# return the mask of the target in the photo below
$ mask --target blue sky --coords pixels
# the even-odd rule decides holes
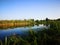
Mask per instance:
[[[0,20],[6,20],[7,19],[8,20],[15,19],[13,20],[18,19],[40,19],[38,20],[45,19],[47,17],[51,19],[53,19],[60,18],[60,1],[58,0],[0,0]]]

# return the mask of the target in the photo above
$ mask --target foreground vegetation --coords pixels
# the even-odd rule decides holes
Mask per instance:
[[[50,28],[48,29],[44,29],[36,32],[32,30],[30,30],[28,35],[26,36],[22,36],[16,35],[8,37],[8,40],[4,41],[6,42],[4,43],[0,41],[1,45],[3,44],[4,45],[60,45],[60,21],[58,20],[50,20],[44,23],[45,25],[49,24],[50,26]]]

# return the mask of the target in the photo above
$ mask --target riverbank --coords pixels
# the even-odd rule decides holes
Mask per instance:
[[[16,43],[12,43],[14,44],[23,45],[60,45],[60,22],[58,21],[54,21],[49,23],[50,24],[50,28],[48,29],[44,29],[40,31],[36,32],[32,30],[29,31],[29,35],[25,37],[25,36],[22,37],[18,36],[15,38]],[[16,41],[16,40],[17,37],[17,40],[20,40],[18,41]],[[11,36],[10,40],[12,38]],[[11,43],[10,42],[10,44],[11,44]]]
[[[44,29],[37,32],[36,32],[32,30],[30,30],[28,36],[22,36],[22,37],[18,35],[10,36],[7,41],[8,41],[7,44],[8,45],[12,45],[10,44],[17,45],[15,44],[20,45],[60,45],[60,21],[51,21],[50,23],[49,21],[50,27],[49,29]],[[3,45],[3,42],[2,43]],[[4,42],[4,44],[5,44],[5,43]]]
[[[30,26],[34,25],[34,22],[31,20],[1,20],[0,23],[0,29],[5,29],[10,28],[19,27]]]

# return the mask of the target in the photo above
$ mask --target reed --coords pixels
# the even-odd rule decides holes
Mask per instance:
[[[26,36],[20,37],[22,36],[17,35],[9,37],[7,41],[8,41],[9,45],[60,45],[60,21],[49,21],[48,25],[49,24],[50,24],[50,28],[48,29],[44,29],[40,31],[36,32],[32,30],[31,30],[27,33],[30,33]],[[1,42],[1,44],[2,44],[2,43]]]

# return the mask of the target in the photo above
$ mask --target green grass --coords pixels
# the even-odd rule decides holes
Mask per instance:
[[[30,30],[28,36],[22,36],[24,37],[18,36],[19,35],[9,37],[8,40],[9,45],[12,45],[10,44],[15,45],[60,45],[60,21],[49,21],[48,24],[50,24],[50,28],[48,29],[44,29],[41,31],[36,32],[32,30]]]

